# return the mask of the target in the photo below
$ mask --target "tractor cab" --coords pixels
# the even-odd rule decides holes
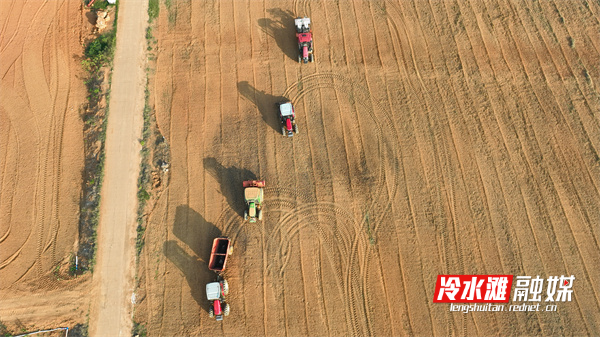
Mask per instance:
[[[310,32],[310,25],[311,21],[310,18],[306,17],[299,17],[295,19],[295,25],[297,33],[305,33]]]
[[[245,197],[248,206],[247,215],[245,219],[249,218],[251,223],[256,222],[257,214],[257,200],[261,199],[261,194],[262,190],[257,187],[251,187],[245,189]]]
[[[248,206],[248,216],[252,219],[254,219],[256,216],[256,206],[255,202],[250,202]]]
[[[206,286],[206,291],[207,299],[212,302],[211,306],[209,309],[209,317],[213,317],[218,321],[222,321],[224,316],[228,316],[230,312],[230,308],[228,303],[225,303],[225,297],[228,292],[228,285],[226,280],[220,280],[222,281],[208,283]]]
[[[221,298],[221,286],[219,282],[211,282],[213,283],[209,283],[206,285],[206,289],[207,299],[210,301],[217,300]]]
[[[298,132],[298,128],[296,124],[295,118],[295,114],[293,106],[291,102],[285,102],[279,104],[280,119],[282,123],[282,134],[292,138],[293,134]]]

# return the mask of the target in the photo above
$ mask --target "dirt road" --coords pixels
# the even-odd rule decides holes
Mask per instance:
[[[106,144],[106,160],[100,220],[98,232],[98,261],[94,276],[94,299],[92,303],[90,329],[92,336],[112,336],[129,335],[131,330],[132,299],[135,250],[136,200],[136,187],[140,160],[139,153],[141,148],[138,140],[141,134],[145,81],[145,60],[144,49],[146,45],[144,36],[147,19],[147,0],[129,0],[120,3],[117,27],[118,31],[113,73]]]

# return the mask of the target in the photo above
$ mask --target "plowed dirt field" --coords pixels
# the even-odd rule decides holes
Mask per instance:
[[[29,330],[85,322],[87,275],[75,280],[63,280],[72,254],[77,251],[79,209],[84,161],[83,152],[83,127],[79,110],[85,101],[86,89],[83,83],[85,75],[80,65],[84,41],[91,30],[91,25],[84,14],[81,1],[72,0],[34,1],[4,1],[0,2],[0,289],[0,321],[12,327],[20,320],[20,327]]]
[[[158,53],[151,91],[159,128],[170,147],[170,181],[150,215],[140,262],[135,320],[145,324],[149,335],[423,335],[600,334],[600,158],[599,82],[600,6],[596,1],[301,1],[182,1],[162,3],[157,29]],[[503,274],[540,276],[575,275],[572,302],[558,303],[558,312],[450,313],[448,305],[432,303],[437,274]],[[233,239],[235,250],[226,267],[232,313],[222,323],[208,317],[205,285],[217,277],[206,268],[212,240],[221,234]],[[242,180],[266,179],[264,222],[244,223]],[[298,64],[293,18],[310,15],[314,35],[316,63]],[[300,132],[291,139],[281,135],[275,103],[285,98],[294,102]]]

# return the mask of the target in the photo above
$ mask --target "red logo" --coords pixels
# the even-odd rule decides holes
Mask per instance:
[[[512,285],[513,275],[438,275],[436,285],[433,302],[436,303],[507,303],[509,299]]]

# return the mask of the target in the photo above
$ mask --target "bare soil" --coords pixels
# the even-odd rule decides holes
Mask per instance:
[[[560,334],[595,335],[600,333],[599,269],[600,123],[598,114],[599,8],[598,2],[464,1],[172,1],[169,7],[162,4],[157,32],[158,50],[155,81],[151,87],[158,125],[171,149],[170,182],[150,215],[138,272],[140,284],[135,320],[146,325],[149,335],[457,335]],[[524,313],[472,314],[450,313],[448,306],[432,303],[437,274],[576,275],[573,302],[560,304],[558,313]],[[222,234],[234,239],[235,251],[227,265],[232,313],[221,323],[209,318],[204,285],[217,277],[207,267],[212,240]],[[266,179],[264,222],[243,223],[242,180]],[[293,18],[310,15],[315,39],[315,63],[298,65]],[[275,103],[285,98],[295,104],[300,133],[290,139],[281,135]]]
[[[0,321],[17,333],[60,326],[71,326],[85,321],[85,313],[88,309],[89,276],[83,275],[74,279],[69,270],[78,248],[79,216],[84,160],[83,123],[80,114],[86,100],[85,74],[81,67],[83,46],[91,36],[92,26],[80,1],[69,0],[43,2],[0,1],[0,280]]]

